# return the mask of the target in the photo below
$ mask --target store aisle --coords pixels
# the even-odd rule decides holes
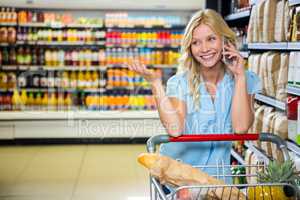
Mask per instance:
[[[74,200],[97,200],[101,199],[110,200],[145,200],[149,193],[149,184],[147,172],[137,163],[136,159],[138,154],[145,151],[144,145],[51,145],[49,146],[18,146],[0,147],[0,200]]]

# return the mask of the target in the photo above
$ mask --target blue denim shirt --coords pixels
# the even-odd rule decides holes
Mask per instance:
[[[200,98],[199,102],[200,106],[198,110],[195,109],[192,97],[189,93],[189,89],[187,76],[187,72],[173,75],[167,82],[167,96],[171,97],[175,97],[185,102],[187,106],[187,111],[185,121],[185,129],[184,134],[201,134],[232,133],[232,125],[231,112],[232,108],[231,104],[234,92],[234,79],[229,73],[225,73],[222,81],[218,83],[214,103],[212,100],[210,95],[207,91],[205,85],[201,84],[199,88],[200,92]],[[228,142],[207,142],[169,143],[161,145],[160,153],[182,161],[182,162],[190,164],[194,166],[205,165],[230,165],[230,154],[232,143],[227,141]],[[246,71],[247,89],[249,94],[254,94],[261,91],[261,80],[255,73]],[[224,174],[222,169],[218,170],[215,168],[203,168],[201,169],[211,175]],[[230,183],[232,179],[228,178],[224,181]],[[228,167],[225,174],[230,174],[230,170]],[[242,115],[240,120],[243,120]]]

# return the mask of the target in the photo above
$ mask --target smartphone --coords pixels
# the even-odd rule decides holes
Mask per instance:
[[[223,58],[222,59],[225,65],[231,65],[233,61],[233,59],[229,59],[228,56],[226,56],[223,54]],[[227,50],[225,50],[225,45],[228,45],[229,41],[226,37],[223,37],[223,41],[222,48],[223,53]]]

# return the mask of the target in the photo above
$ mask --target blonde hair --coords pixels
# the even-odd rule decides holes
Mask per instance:
[[[189,71],[188,82],[190,90],[190,95],[192,95],[194,104],[197,110],[199,109],[199,105],[200,95],[199,87],[201,83],[201,76],[200,69],[201,65],[194,59],[192,55],[191,50],[192,37],[194,29],[200,25],[200,24],[204,24],[210,27],[217,35],[222,36],[229,40],[234,46],[236,42],[236,38],[235,34],[226,23],[222,17],[216,11],[209,9],[204,9],[206,10],[201,10],[195,13],[190,20],[185,30],[183,38],[181,44],[181,56],[179,59],[179,64],[178,73],[184,71]],[[222,65],[227,69],[226,65]]]

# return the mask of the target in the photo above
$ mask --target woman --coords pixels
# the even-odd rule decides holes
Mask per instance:
[[[144,65],[136,61],[127,66],[132,70],[141,75],[151,84],[153,93],[155,97],[157,106],[161,120],[167,131],[171,136],[178,136],[182,134],[199,134],[203,133],[207,134],[222,133],[246,133],[252,124],[254,119],[253,106],[253,95],[261,90],[260,79],[252,72],[245,71],[243,58],[236,49],[234,45],[236,41],[235,34],[228,26],[221,16],[216,12],[209,9],[196,12],[186,27],[182,42],[181,57],[178,73],[170,78],[167,83],[167,87],[165,92],[159,76],[146,68]],[[191,143],[170,143],[161,145],[160,153],[166,155],[192,165],[214,165],[221,164],[230,165],[230,159],[231,142],[195,142]],[[203,170],[211,175],[223,173],[223,171],[218,171],[213,168]],[[231,64],[224,64],[224,57],[232,60]],[[224,45],[225,52],[222,52],[224,39],[230,42]],[[230,183],[231,179],[227,178],[225,182]],[[228,167],[225,173],[231,173]]]

